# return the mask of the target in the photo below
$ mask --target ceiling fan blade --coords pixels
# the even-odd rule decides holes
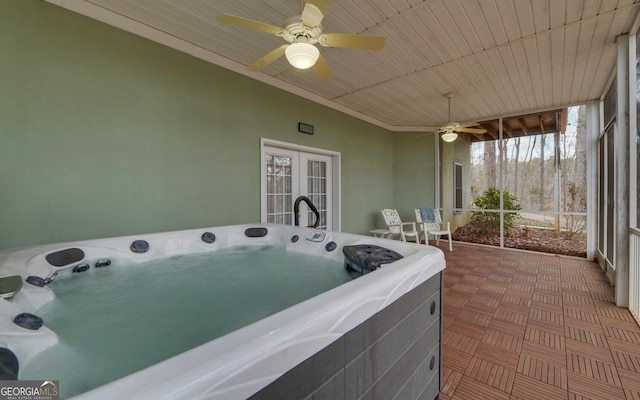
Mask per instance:
[[[302,23],[307,26],[313,28],[319,25],[326,14],[333,0],[308,0],[305,4],[302,12],[301,19]]]
[[[285,54],[285,50],[290,44],[283,44],[265,55],[264,56],[248,66],[248,70],[253,71],[257,71],[261,70]]]
[[[466,123],[458,124],[459,127],[463,128],[475,126],[480,124],[476,123],[478,122],[468,122]]]
[[[437,132],[433,131],[429,131],[422,133],[415,137],[415,139],[421,138],[426,136],[435,134]]]
[[[487,132],[487,130],[483,129],[473,128],[469,128],[459,127],[455,130],[458,132],[470,133],[475,134],[483,134]]]
[[[331,70],[325,58],[324,58],[321,53],[318,59],[312,69],[316,76],[320,80],[324,80],[328,79],[333,75]]]
[[[351,34],[339,33],[330,33],[326,34],[322,34],[320,42],[323,45],[331,47],[354,48],[369,50],[381,50],[384,46],[385,42],[385,38],[381,36]]]
[[[266,32],[274,34],[280,34],[283,29],[279,27],[265,23],[244,18],[228,14],[221,14],[216,17],[218,22],[234,25]]]

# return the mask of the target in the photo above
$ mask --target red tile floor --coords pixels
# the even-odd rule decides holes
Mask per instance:
[[[454,243],[453,253],[446,249],[446,241],[440,243],[448,265],[444,273],[442,384],[440,399],[506,400],[577,399],[640,399],[640,328],[628,310],[614,305],[614,292],[597,264],[588,260]]]

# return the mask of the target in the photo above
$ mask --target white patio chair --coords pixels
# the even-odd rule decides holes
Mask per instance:
[[[380,211],[384,218],[385,222],[392,234],[399,234],[402,241],[406,242],[408,237],[414,237],[416,242],[416,243],[420,243],[419,234],[416,228],[415,222],[402,222],[398,213],[396,209],[385,209]]]
[[[416,220],[425,239],[425,244],[428,244],[428,235],[434,235],[436,240],[436,246],[438,246],[440,238],[443,235],[448,236],[449,246],[449,251],[452,251],[452,241],[450,227],[450,222],[443,223],[440,215],[439,210],[427,207],[415,209]]]

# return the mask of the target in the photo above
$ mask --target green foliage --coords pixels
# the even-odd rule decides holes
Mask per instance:
[[[500,212],[487,212],[473,211],[473,219],[479,228],[483,233],[500,231]],[[500,191],[495,188],[488,188],[482,195],[475,198],[474,202],[475,208],[486,210],[500,210]],[[503,210],[521,210],[519,203],[519,199],[515,196],[504,190],[503,195]],[[504,213],[504,227],[506,233],[515,225],[515,221],[520,217],[518,213],[513,212],[511,213]]]

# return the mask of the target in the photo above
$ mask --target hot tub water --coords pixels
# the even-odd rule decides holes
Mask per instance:
[[[57,298],[36,312],[60,338],[60,343],[41,353],[22,368],[20,379],[59,379],[62,398],[80,393],[127,375],[233,331],[344,283],[353,278],[339,261],[287,251],[280,247],[270,247],[221,249],[213,254],[183,255],[131,266],[113,265],[61,278],[50,284]]]

